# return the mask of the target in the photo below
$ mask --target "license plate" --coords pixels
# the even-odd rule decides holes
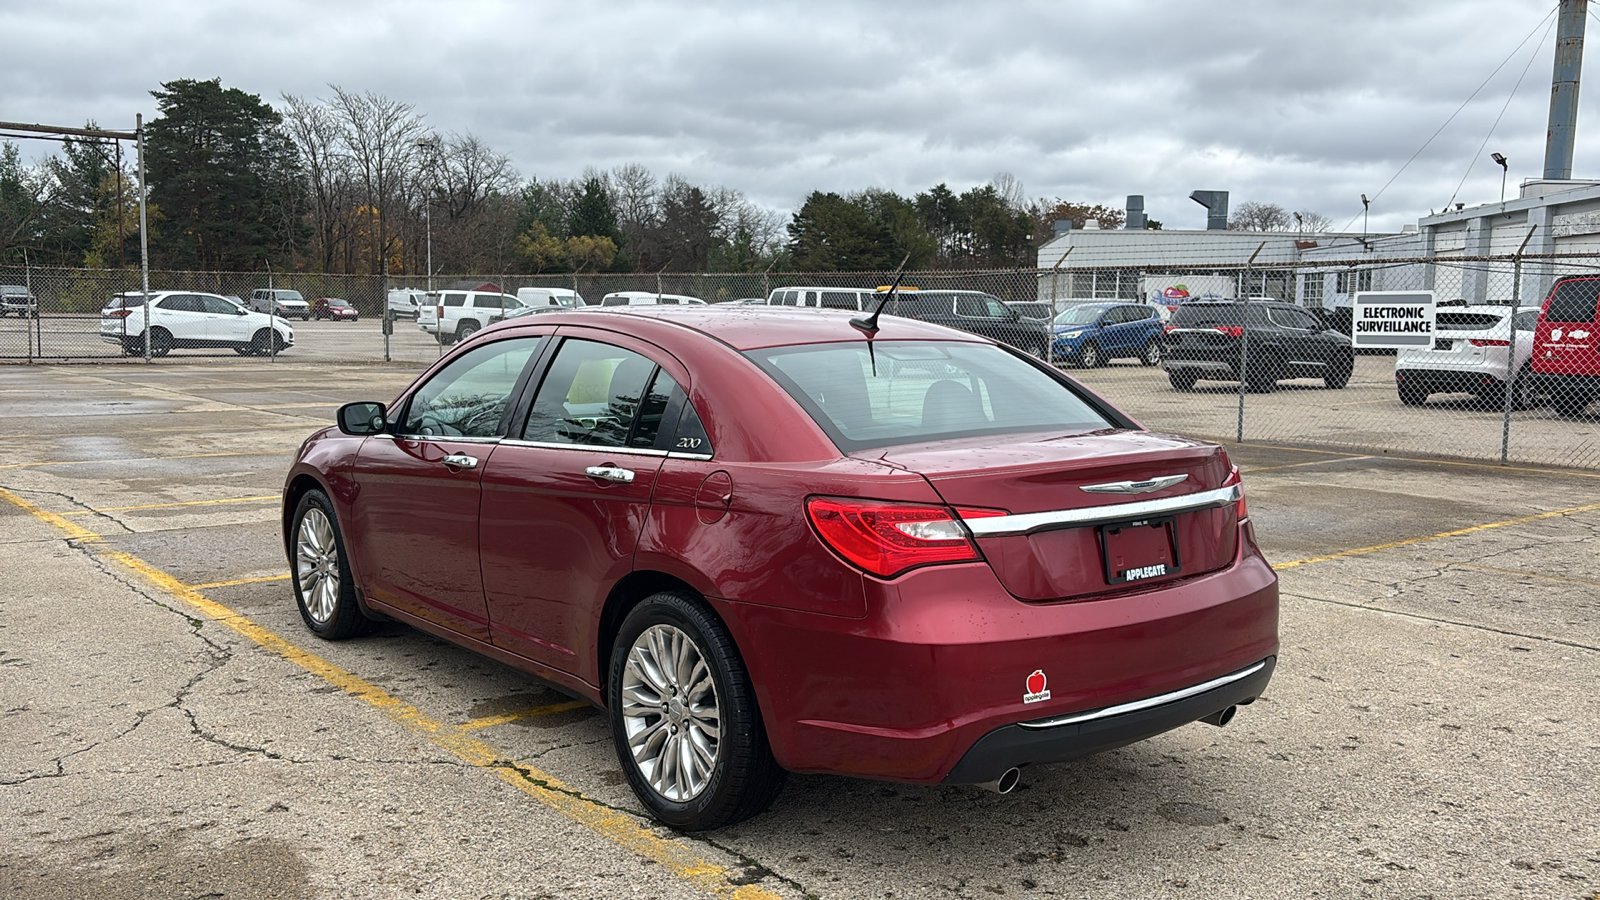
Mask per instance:
[[[1114,585],[1158,579],[1180,572],[1180,562],[1174,518],[1169,516],[1102,525],[1099,529],[1105,575],[1108,583]]]
[[[1434,349],[1439,350],[1448,350],[1452,349],[1453,344],[1452,340],[1446,339],[1436,339],[1434,345]]]

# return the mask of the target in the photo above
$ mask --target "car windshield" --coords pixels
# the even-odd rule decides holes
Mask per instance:
[[[989,344],[954,342],[856,342],[765,348],[746,354],[798,401],[844,452],[957,437],[1026,432],[1083,432],[1115,427],[1114,423],[1060,380],[1003,349]]]
[[[1066,309],[1055,317],[1054,323],[1058,325],[1086,325],[1093,324],[1105,311],[1105,307],[1093,306],[1079,306]]]
[[[341,299],[328,299],[327,304],[332,307],[349,307],[350,305],[348,302]]]

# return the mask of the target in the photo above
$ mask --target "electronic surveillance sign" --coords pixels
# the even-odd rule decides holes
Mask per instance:
[[[1433,342],[1435,319],[1435,299],[1432,291],[1399,291],[1395,292],[1356,292],[1352,299],[1352,345],[1355,349],[1372,348],[1394,349],[1430,347]]]

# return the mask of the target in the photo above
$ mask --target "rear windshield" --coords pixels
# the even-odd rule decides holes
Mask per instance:
[[[1176,327],[1188,327],[1237,326],[1243,325],[1242,306],[1235,304],[1206,304],[1186,303],[1179,306],[1173,311],[1169,324]]]
[[[843,452],[865,449],[967,436],[1025,432],[1085,432],[1120,426],[1051,375],[993,345],[953,342],[875,342],[854,342],[759,349],[746,354],[797,400]]]
[[[1436,330],[1480,330],[1494,327],[1504,320],[1504,314],[1476,312],[1449,312],[1440,310],[1436,314]]]
[[[1548,309],[1547,320],[1552,322],[1571,323],[1582,323],[1593,322],[1596,318],[1597,296],[1600,296],[1600,279],[1583,279],[1558,283]]]

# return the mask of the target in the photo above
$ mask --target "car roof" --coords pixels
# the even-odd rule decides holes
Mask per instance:
[[[566,309],[557,317],[563,324],[590,325],[605,328],[623,327],[629,333],[648,340],[672,341],[672,335],[687,328],[743,351],[766,347],[862,340],[865,335],[848,323],[861,314],[853,311],[761,306],[665,306],[654,306]],[[935,340],[990,344],[989,339],[970,333],[907,318],[885,315],[880,320],[875,340]],[[495,329],[546,326],[553,320],[542,317],[522,317],[491,327]]]

